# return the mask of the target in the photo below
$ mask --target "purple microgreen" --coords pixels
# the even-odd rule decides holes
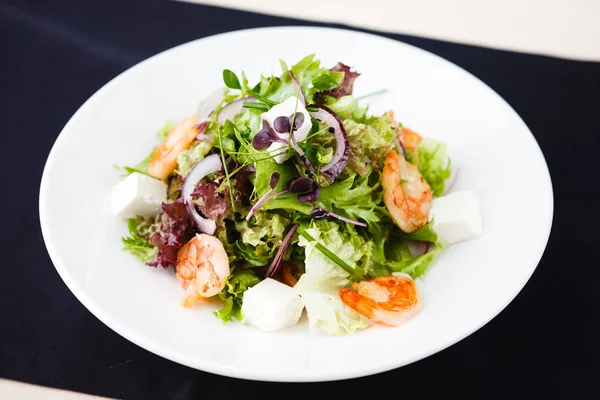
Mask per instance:
[[[304,114],[300,113],[301,112],[296,112],[295,115],[293,114],[288,118],[290,122],[293,121],[293,130],[295,131],[299,129],[303,124],[305,119]]]
[[[294,224],[288,232],[284,238],[271,264],[267,270],[265,276],[267,278],[272,277],[276,274],[280,267],[282,263],[285,253],[291,242],[300,224]]]
[[[288,133],[290,130],[290,120],[288,117],[280,116],[274,120],[273,125],[274,128],[277,132],[282,133]]]
[[[312,211],[311,210],[310,217],[316,220],[322,220],[327,218],[328,214],[329,213],[325,210],[319,207],[315,207]]]
[[[271,194],[273,190],[274,189],[269,189],[256,203],[251,209],[245,219],[249,220],[256,211],[263,205],[268,201],[276,197],[289,192],[289,188],[282,191]]]
[[[316,182],[309,178],[302,177],[296,179],[290,183],[290,192],[298,194],[297,199],[300,203],[309,202],[314,205],[320,194],[320,187]]]
[[[367,224],[350,219],[325,209],[321,207],[315,207],[310,214],[311,217],[317,220],[324,219],[328,216],[335,218],[347,223],[363,227],[367,227]]]
[[[252,143],[254,148],[258,150],[265,150],[270,147],[272,143],[276,141],[286,143],[286,141],[278,137],[274,130],[270,126],[267,121],[263,120],[262,124],[262,128],[254,137]]]
[[[225,164],[227,168],[228,171],[232,171],[238,168],[239,164],[231,157],[227,157]]]
[[[299,177],[291,181],[289,185],[289,189],[291,192],[296,194],[305,193],[312,191],[314,182],[311,178],[303,177]]]
[[[276,171],[271,175],[270,182],[270,188],[273,189],[275,188],[280,179],[280,175],[278,171]]]

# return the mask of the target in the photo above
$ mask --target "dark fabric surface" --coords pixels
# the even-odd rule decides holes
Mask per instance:
[[[130,398],[238,398],[276,393],[287,398],[309,398],[312,393],[350,398],[363,389],[375,399],[414,391],[419,397],[438,390],[473,389],[485,397],[506,392],[553,397],[563,389],[575,393],[593,385],[600,370],[598,315],[600,300],[598,261],[593,250],[600,221],[595,206],[599,203],[596,182],[600,102],[600,65],[479,48],[399,35],[385,35],[431,51],[465,68],[491,86],[515,108],[535,135],[548,161],[555,191],[555,218],[549,243],[539,267],[522,292],[497,318],[463,341],[427,359],[401,369],[361,379],[329,383],[289,385],[243,381],[196,371],[153,355],[117,335],[86,310],[61,281],[48,256],[41,237],[38,214],[39,184],[45,160],[60,130],[80,105],[107,81],[143,59],[178,44],[217,33],[246,28],[279,25],[308,25],[301,21],[167,1],[50,1],[0,1],[0,126],[2,130],[0,165],[0,203],[3,213],[0,242],[3,265],[0,283],[0,377],[108,396]],[[519,235],[519,221],[515,221],[514,243],[528,241]]]

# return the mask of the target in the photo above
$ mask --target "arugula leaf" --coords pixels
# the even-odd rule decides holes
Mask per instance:
[[[225,83],[227,87],[234,89],[241,89],[241,85],[239,80],[236,74],[230,70],[228,69],[224,69],[222,74],[223,76],[224,83]]]

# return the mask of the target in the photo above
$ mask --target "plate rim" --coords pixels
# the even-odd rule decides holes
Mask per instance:
[[[460,342],[490,322],[509,306],[523,289],[537,268],[548,245],[554,218],[554,191],[550,171],[545,157],[537,140],[523,119],[503,97],[476,76],[458,65],[436,54],[400,40],[386,37],[379,34],[350,29],[325,27],[313,25],[281,25],[279,26],[261,27],[229,31],[192,40],[164,50],[145,59],[123,71],[108,81],[88,98],[69,119],[60,132],[51,148],[44,166],[40,184],[39,197],[39,216],[42,235],[47,250],[53,265],[61,278],[72,293],[95,317],[112,330],[135,345],[171,361],[205,372],[242,379],[278,382],[312,382],[331,381],[361,377],[393,370],[429,357]],[[360,35],[374,39],[388,41],[396,45],[407,46],[420,53],[435,58],[456,68],[482,85],[500,100],[526,128],[537,149],[538,154],[545,167],[546,183],[550,195],[546,197],[548,202],[549,216],[546,224],[539,234],[544,233],[544,243],[541,247],[534,266],[518,285],[518,289],[511,295],[506,303],[489,314],[489,318],[484,319],[455,337],[449,337],[440,344],[401,361],[396,361],[392,358],[371,368],[349,369],[342,371],[332,371],[326,376],[319,376],[310,371],[294,376],[284,373],[262,372],[242,369],[225,364],[184,356],[138,333],[115,320],[91,299],[69,274],[56,250],[46,221],[47,205],[44,199],[49,190],[48,179],[49,171],[54,163],[57,150],[65,139],[64,134],[77,119],[82,109],[116,81],[123,79],[141,65],[175,50],[190,46],[202,40],[246,32],[270,30],[291,30],[303,30],[340,31],[347,34]]]

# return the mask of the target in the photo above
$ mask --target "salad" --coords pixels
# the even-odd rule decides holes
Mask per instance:
[[[111,202],[115,214],[126,219],[129,235],[122,238],[124,249],[151,267],[171,268],[182,287],[182,307],[204,307],[203,300],[217,295],[224,305],[213,313],[224,322],[235,320],[272,332],[296,324],[306,308],[310,329],[340,335],[369,327],[373,323],[396,327],[417,314],[424,303],[414,279],[421,278],[448,245],[477,236],[482,232],[477,199],[471,191],[448,192],[456,176],[444,143],[422,136],[395,120],[392,110],[382,115],[371,115],[362,98],[353,97],[353,84],[360,74],[341,62],[328,69],[311,54],[290,67],[281,60],[281,75],[263,76],[253,85],[245,75],[223,70],[224,86],[202,101],[196,112],[183,120],[168,123],[158,131],[157,145],[144,160],[134,167],[119,167],[125,178],[112,189]]]

